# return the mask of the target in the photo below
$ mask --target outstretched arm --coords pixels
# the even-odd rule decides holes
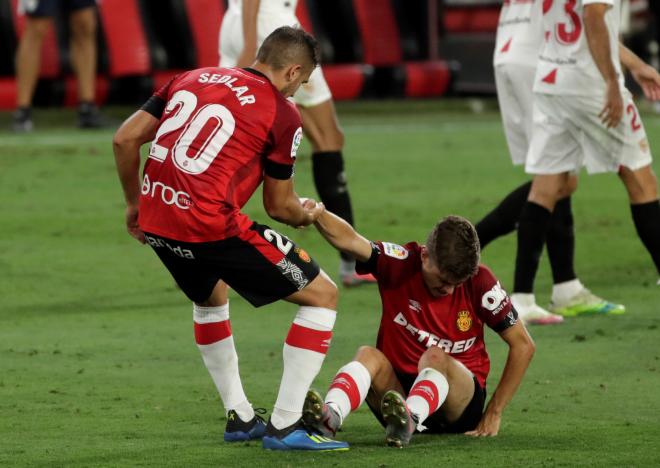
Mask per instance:
[[[620,57],[623,64],[631,73],[636,82],[640,85],[647,99],[655,101],[660,99],[660,74],[652,67],[639,58],[636,54],[622,44],[619,44]]]
[[[263,189],[263,204],[266,211],[269,216],[279,222],[295,227],[303,227],[312,224],[325,209],[322,203],[310,202],[309,204],[303,205],[294,190],[293,179],[279,179],[265,175]]]
[[[153,139],[158,126],[159,120],[151,114],[140,109],[126,120],[116,132],[113,139],[113,148],[117,170],[122,186],[126,203],[126,211],[125,215],[127,230],[131,236],[144,244],[144,235],[137,224],[140,189],[139,175],[140,163],[140,149],[141,145]]]
[[[337,249],[353,257],[358,261],[365,262],[371,257],[372,251],[371,243],[365,238],[355,231],[351,225],[331,212],[326,211],[315,221],[315,226],[324,238],[333,246]]]
[[[494,393],[489,402],[478,426],[465,434],[475,436],[494,436],[498,434],[503,411],[512,398],[520,384],[535,351],[535,345],[521,321],[499,334],[509,347],[508,357],[499,382]]]

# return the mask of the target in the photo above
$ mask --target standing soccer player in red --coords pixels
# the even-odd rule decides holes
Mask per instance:
[[[411,242],[403,246],[387,242],[370,242],[354,231],[352,227],[330,212],[324,212],[316,222],[317,229],[335,247],[354,256],[358,262],[358,271],[373,273],[378,281],[382,304],[382,316],[376,347],[361,346],[353,360],[338,371],[324,400],[311,389],[306,398],[303,417],[308,425],[325,435],[332,437],[348,416],[366,400],[373,413],[386,428],[387,445],[401,447],[407,445],[415,429],[429,433],[464,433],[477,436],[492,436],[498,433],[503,411],[515,393],[532,358],[535,347],[523,324],[519,321],[509,298],[489,269],[479,263],[479,243],[475,229],[466,219],[449,215],[435,226],[424,246]],[[490,364],[484,341],[484,324],[496,331],[509,347],[508,357],[500,380],[484,412],[486,385]]]
[[[262,438],[264,448],[284,450],[347,450],[349,445],[309,433],[302,424],[301,415],[306,392],[321,366],[329,346],[336,315],[337,287],[303,249],[275,230],[256,223],[239,211],[263,181],[263,205],[270,218],[297,227],[311,225],[325,209],[322,204],[304,208],[294,190],[293,180],[295,155],[302,137],[301,119],[294,105],[287,100],[306,81],[319,62],[316,41],[301,29],[286,27],[275,30],[262,44],[252,68],[203,68],[178,75],[123,124],[113,139],[117,166],[127,205],[126,222],[130,235],[151,246],[193,304],[195,338],[207,368],[216,385],[227,412],[226,442]],[[256,307],[282,299],[300,306],[283,347],[284,370],[277,400],[268,425],[256,415],[243,390],[239,374],[238,360],[231,332],[226,283]],[[151,140],[151,147],[141,183],[139,146]]]

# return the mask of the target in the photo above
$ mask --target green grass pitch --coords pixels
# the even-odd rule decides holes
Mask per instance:
[[[385,448],[383,431],[365,406],[348,419],[339,437],[353,444],[349,453],[268,453],[257,443],[230,445],[222,442],[225,419],[216,391],[193,342],[190,305],[150,249],[130,239],[123,227],[123,200],[115,172],[111,148],[112,130],[81,132],[74,129],[75,114],[65,111],[42,111],[35,114],[38,131],[25,137],[8,133],[9,115],[0,116],[0,279],[0,466],[293,466],[361,466],[380,467],[473,466],[660,466],[660,287],[650,259],[635,233],[624,188],[615,175],[583,176],[574,201],[577,235],[576,265],[581,279],[596,293],[628,306],[623,316],[570,319],[563,326],[530,328],[538,350],[521,388],[505,412],[499,437],[475,440],[464,436],[416,436],[408,449]],[[463,101],[446,103],[355,103],[338,107],[347,141],[345,155],[357,226],[366,237],[396,242],[423,241],[435,220],[454,212],[476,221],[526,176],[509,162],[499,117],[491,102],[481,114],[471,113]],[[282,343],[296,307],[283,303],[256,310],[235,295],[231,297],[231,314],[246,392],[256,407],[272,408],[280,378]],[[324,392],[338,367],[351,359],[358,345],[374,343],[379,316],[379,298],[375,287],[342,291],[334,340],[315,387]],[[310,252],[333,277],[337,271],[337,255],[313,229],[290,230],[270,221]],[[515,249],[515,235],[489,245],[482,258],[508,287],[511,283]],[[300,196],[314,196],[308,146],[302,148],[295,182]],[[491,394],[499,377],[507,347],[491,331],[487,336],[493,366],[488,383]],[[551,282],[548,265],[544,257],[536,284],[538,303],[548,303]],[[660,117],[646,112],[644,118],[651,145],[660,155]],[[257,194],[246,210],[256,220],[268,223]],[[110,110],[119,119],[129,114],[129,109]]]

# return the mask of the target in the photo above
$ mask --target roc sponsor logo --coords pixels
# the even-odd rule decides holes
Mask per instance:
[[[154,198],[159,198],[165,205],[174,206],[182,210],[189,210],[193,203],[189,194],[182,191],[178,191],[171,187],[157,181],[151,182],[147,174],[145,174],[142,185],[141,190],[142,195]]]
[[[426,331],[419,329],[410,323],[407,320],[403,313],[399,312],[397,316],[394,319],[394,323],[403,327],[413,336],[417,339],[417,341],[423,344],[428,348],[435,346],[442,348],[446,353],[455,354],[465,352],[471,348],[476,341],[476,337],[472,337],[468,339],[456,341],[452,341],[447,339],[442,339],[435,335]]]
[[[482,297],[482,307],[487,310],[488,310],[494,315],[498,314],[509,302],[509,299],[505,290],[503,289],[498,281],[492,288],[491,290],[485,293]]]
[[[396,259],[403,260],[407,258],[409,254],[409,251],[400,245],[386,242],[383,242],[384,251],[385,255],[389,256]]]
[[[470,330],[472,326],[472,319],[469,311],[463,310],[458,313],[458,317],[456,322],[458,329],[462,332],[466,332]]]
[[[298,255],[301,260],[307,263],[311,263],[311,258],[307,252],[301,248],[299,247],[295,247],[294,252]]]

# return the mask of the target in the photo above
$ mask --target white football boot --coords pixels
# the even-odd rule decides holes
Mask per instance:
[[[536,304],[535,298],[534,294],[520,293],[511,293],[511,299],[513,306],[516,310],[520,319],[527,325],[533,324],[536,325],[549,325],[562,323],[565,319],[560,315],[554,314],[544,309]]]

